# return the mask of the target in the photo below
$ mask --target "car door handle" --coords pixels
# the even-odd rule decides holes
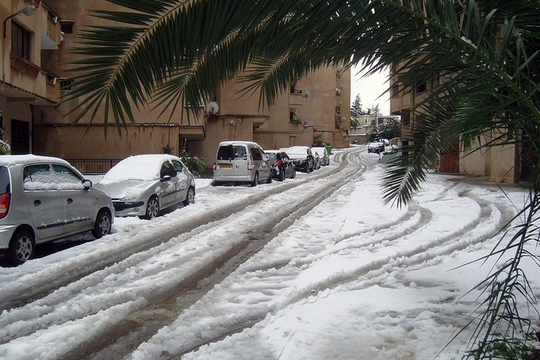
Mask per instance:
[[[34,206],[37,207],[41,205],[41,201],[39,200],[35,200],[34,202]]]
[[[73,203],[73,199],[72,198],[68,198],[67,201],[67,203],[68,205]]]

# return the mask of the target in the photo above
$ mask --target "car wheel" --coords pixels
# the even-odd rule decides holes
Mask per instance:
[[[160,211],[160,206],[158,197],[154,195],[147,201],[146,213],[144,217],[146,219],[152,219],[158,216]]]
[[[15,233],[10,241],[9,248],[7,253],[9,261],[14,265],[18,265],[22,264],[28,260],[32,257],[34,253],[35,245],[34,237],[29,231],[25,230],[20,230]]]
[[[100,210],[98,214],[94,225],[94,229],[92,231],[92,235],[97,239],[101,238],[101,237],[110,233],[112,224],[110,211],[105,210]]]
[[[259,176],[258,172],[256,172],[253,180],[251,184],[252,187],[257,186],[257,185],[259,181]]]
[[[193,187],[189,187],[186,195],[186,199],[183,201],[183,205],[186,206],[187,206],[190,204],[194,203],[195,193],[195,191]]]
[[[296,169],[293,168],[291,179],[295,179],[296,177]]]

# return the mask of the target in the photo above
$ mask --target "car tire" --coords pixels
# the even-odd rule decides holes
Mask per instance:
[[[195,195],[195,190],[193,187],[189,187],[186,195],[186,199],[183,201],[183,205],[186,206],[187,206],[190,204],[194,203]]]
[[[160,206],[158,197],[154,195],[149,198],[146,208],[146,213],[144,217],[144,218],[149,220],[154,218],[158,216],[160,211]]]
[[[34,253],[35,247],[35,242],[34,237],[32,233],[26,230],[18,230],[13,236],[10,242],[7,254],[7,257],[10,263],[14,265],[20,265],[32,258]]]
[[[259,181],[259,176],[258,172],[256,172],[253,180],[251,184],[252,187],[257,186]]]
[[[92,232],[94,238],[98,239],[106,235],[110,234],[111,230],[112,223],[112,219],[111,215],[109,211],[104,209],[99,211]]]
[[[293,168],[291,179],[295,179],[296,177],[296,169]]]

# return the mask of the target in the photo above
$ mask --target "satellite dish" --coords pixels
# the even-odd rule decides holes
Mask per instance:
[[[305,97],[308,101],[310,98],[311,94],[309,90],[305,90],[303,93],[304,99]]]
[[[213,101],[207,104],[207,111],[212,114],[216,114],[219,110],[219,107],[217,103]]]

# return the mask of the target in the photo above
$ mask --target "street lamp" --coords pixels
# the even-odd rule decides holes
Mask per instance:
[[[6,35],[6,24],[7,20],[18,15],[24,15],[28,16],[32,15],[35,11],[37,6],[33,5],[29,5],[25,7],[16,12],[16,13],[9,16],[3,21],[3,36],[5,39]]]

